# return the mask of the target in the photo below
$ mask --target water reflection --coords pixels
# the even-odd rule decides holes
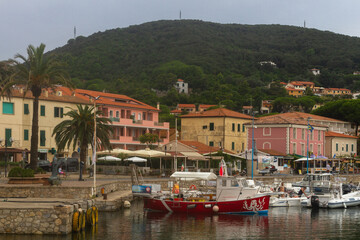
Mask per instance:
[[[99,239],[104,240],[121,239],[219,239],[337,239],[358,239],[360,235],[360,208],[338,209],[322,209],[316,210],[300,208],[273,208],[269,210],[268,216],[261,216],[255,215],[251,216],[241,215],[200,215],[170,214],[144,211],[142,201],[137,201],[132,204],[131,209],[127,209],[116,212],[102,213],[99,214],[99,224],[97,228],[88,229],[82,233],[70,234],[66,236],[35,236],[13,235],[0,235],[0,239],[11,240],[44,240],[57,239],[66,240]]]

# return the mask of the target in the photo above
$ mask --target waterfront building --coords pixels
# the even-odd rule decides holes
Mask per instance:
[[[325,133],[326,144],[325,151],[325,156],[329,158],[333,158],[342,156],[343,157],[347,157],[354,156],[357,152],[357,143],[358,137],[339,133],[329,131]]]
[[[146,133],[150,133],[158,135],[159,141],[153,145],[166,144],[169,140],[169,122],[159,122],[159,109],[124,95],[79,89],[75,89],[74,92],[67,88],[63,88],[67,95],[75,95],[82,98],[82,99],[97,98],[96,103],[98,110],[102,111],[102,116],[112,120],[113,132],[110,137],[110,142],[113,148],[119,148],[131,150],[146,149],[146,144],[140,142],[140,136]]]
[[[317,155],[323,155],[325,150],[325,133],[328,127],[317,123],[310,123],[314,130],[310,131],[308,129],[308,123],[306,119],[292,118],[282,114],[275,115],[258,118],[254,123],[254,129],[252,123],[246,123],[245,125],[247,129],[247,150],[252,149],[252,141],[254,138],[254,149],[271,149],[284,154],[296,154],[306,156],[307,150]],[[306,141],[309,133],[309,142]]]
[[[310,124],[319,124],[328,127],[328,130],[340,133],[351,135],[355,135],[355,127],[352,123],[344,121],[326,117],[321,116],[307,113],[299,112],[287,112],[289,113],[285,113],[269,116],[262,117],[259,119],[264,119],[268,117],[279,116],[286,118],[288,118],[300,120],[305,120],[309,119]]]
[[[12,90],[12,96],[10,99],[5,97],[0,99],[0,138],[3,140],[11,138],[13,142],[9,145],[7,151],[12,153],[9,157],[10,161],[19,161],[25,158],[30,148],[33,112],[33,97],[30,91],[24,95],[24,87],[15,86]],[[64,114],[69,111],[69,107],[75,109],[77,104],[91,104],[89,100],[80,98],[73,95],[63,95],[63,91],[59,89],[54,90],[56,91],[43,89],[43,90],[39,99],[39,141],[38,150],[40,159],[47,159],[52,160],[54,155],[54,150],[57,149],[55,140],[52,136],[54,127],[67,118]],[[77,155],[77,150],[69,149],[65,149],[61,154],[65,156]],[[1,154],[3,154],[5,149],[1,148]]]
[[[247,115],[224,108],[218,108],[198,113],[191,113],[181,116],[181,140],[188,141],[197,141],[207,145],[221,148],[232,152],[239,153],[246,149],[246,130],[244,124],[250,121],[253,118]]]

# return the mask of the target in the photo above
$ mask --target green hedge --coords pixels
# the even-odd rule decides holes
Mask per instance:
[[[8,162],[7,165],[10,166],[20,166],[20,162]],[[0,166],[3,167],[5,166],[5,161],[0,161]]]
[[[11,169],[8,175],[8,177],[34,177],[34,171],[31,169],[24,169],[20,167],[15,167]]]

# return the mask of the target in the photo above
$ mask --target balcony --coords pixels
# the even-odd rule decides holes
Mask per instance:
[[[120,122],[120,118],[114,117],[109,117],[109,119],[113,122]]]

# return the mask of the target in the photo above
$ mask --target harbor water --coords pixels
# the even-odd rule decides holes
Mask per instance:
[[[82,233],[71,234],[64,236],[12,235],[0,235],[0,239],[11,240],[21,240],[76,239],[99,239],[103,240],[122,239],[174,239],[178,240],[185,239],[288,239],[359,239],[360,233],[360,207],[344,209],[323,209],[315,210],[298,207],[286,208],[271,208],[267,216],[251,215],[253,216],[241,215],[202,215],[194,216],[183,214],[169,214],[143,211],[143,204],[141,200],[133,201],[131,208],[115,212],[99,213],[99,223],[96,228],[88,229]]]

